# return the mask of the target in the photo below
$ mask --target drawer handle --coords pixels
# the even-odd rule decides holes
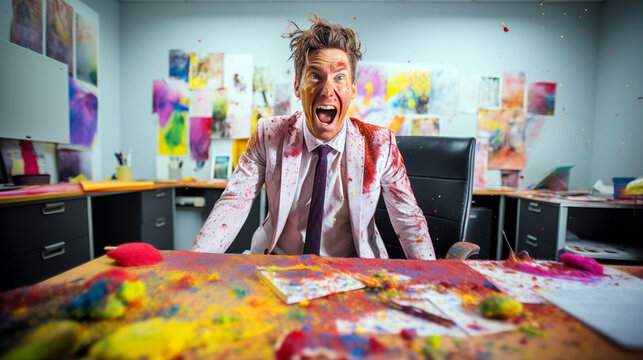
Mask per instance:
[[[542,208],[540,206],[537,202],[529,202],[528,206],[528,210],[535,213],[540,213],[542,212]]]
[[[158,198],[164,197],[165,195],[165,191],[158,191],[157,189],[155,196]]]
[[[526,236],[526,244],[537,248],[538,246],[538,238],[532,235],[528,234]]]
[[[42,214],[45,215],[50,215],[65,212],[65,203],[63,202],[58,202],[54,203],[48,203],[43,205],[41,209]]]
[[[155,227],[158,228],[165,226],[166,222],[165,218],[163,217],[159,217],[161,218],[157,218],[155,222]]]
[[[42,260],[46,260],[55,257],[65,254],[65,247],[66,243],[64,241],[62,242],[61,242],[46,246],[41,250],[41,256]]]

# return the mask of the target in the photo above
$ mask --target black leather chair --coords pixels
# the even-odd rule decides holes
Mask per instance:
[[[449,257],[466,258],[480,250],[476,244],[462,243],[466,231],[472,196],[474,160],[475,154],[475,138],[457,138],[430,136],[399,136],[398,147],[402,155],[416,200],[426,218],[437,257],[442,259],[449,252]],[[405,258],[405,254],[393,229],[381,196],[376,211],[376,223],[391,258]],[[453,249],[449,250],[456,242],[460,242]]]

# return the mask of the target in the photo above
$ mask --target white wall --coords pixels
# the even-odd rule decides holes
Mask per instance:
[[[604,3],[601,14],[600,41],[598,56],[595,123],[592,146],[593,153],[591,174],[592,179],[600,178],[607,182],[613,177],[634,177],[643,176],[643,98],[643,22],[641,18],[643,14],[643,1],[619,0],[609,0]]]
[[[591,102],[595,98],[600,4],[587,4],[491,3],[255,3],[124,3],[120,4],[121,95],[122,147],[134,149],[135,164],[132,176],[140,178],[154,177],[157,146],[157,130],[151,110],[153,80],[168,75],[168,51],[173,48],[200,51],[217,51],[252,54],[255,65],[271,64],[276,73],[281,73],[293,66],[288,61],[288,41],[279,36],[287,30],[289,19],[308,28],[305,20],[312,12],[357,30],[367,50],[363,61],[408,62],[453,65],[463,74],[500,74],[506,70],[526,71],[527,81],[553,81],[561,84],[557,90],[556,115],[547,119],[541,136],[528,153],[529,159],[521,185],[533,183],[554,166],[576,164],[571,176],[571,186],[587,186],[592,182],[590,178],[592,148],[585,146],[594,126],[594,108]],[[451,124],[442,124],[442,134],[449,136],[475,136],[476,120],[475,115],[458,115]],[[500,184],[498,171],[488,173],[488,184]],[[501,21],[511,30],[507,33],[502,31]]]

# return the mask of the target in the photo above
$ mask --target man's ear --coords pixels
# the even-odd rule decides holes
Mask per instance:
[[[294,84],[294,88],[296,97],[298,98],[302,97],[300,95],[299,89],[299,85],[298,80],[295,76]]]
[[[355,98],[356,94],[356,82],[353,82],[351,89],[351,99],[353,100]]]

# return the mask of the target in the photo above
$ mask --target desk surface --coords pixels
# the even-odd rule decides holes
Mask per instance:
[[[335,325],[337,319],[355,321],[365,314],[384,309],[384,305],[374,300],[373,294],[361,289],[314,300],[306,304],[284,305],[255,274],[255,266],[275,266],[286,267],[301,264],[312,266],[327,266],[353,273],[368,275],[383,269],[412,277],[412,283],[441,285],[449,282],[453,288],[472,298],[481,297],[494,291],[484,277],[459,260],[440,260],[432,262],[409,260],[356,259],[258,255],[215,255],[177,251],[164,253],[165,260],[155,265],[126,269],[139,276],[146,287],[146,296],[139,307],[132,309],[119,321],[86,321],[82,323],[86,341],[92,341],[128,323],[157,316],[194,321],[211,321],[216,325],[217,339],[226,339],[225,344],[215,341],[197,349],[187,350],[185,358],[274,358],[275,346],[292,330],[306,329],[308,336],[327,341],[336,338],[333,348],[339,351],[343,348],[355,358],[365,357],[364,348],[356,349],[356,343],[372,347],[374,341],[386,348],[381,358],[423,358],[426,351],[438,359],[454,355],[458,358],[553,358],[562,356],[566,358],[641,358],[642,352],[626,352],[553,305],[525,305],[524,315],[513,320],[517,324],[539,329],[537,334],[517,330],[489,335],[462,338],[442,337],[439,341],[418,337],[408,341],[397,334],[373,334],[359,333],[339,338]],[[50,319],[65,317],[64,307],[83,291],[83,282],[101,271],[116,268],[112,260],[104,256],[29,288],[22,288],[0,294],[0,349],[14,343],[24,327],[43,323]],[[209,278],[215,271],[220,280]]]

